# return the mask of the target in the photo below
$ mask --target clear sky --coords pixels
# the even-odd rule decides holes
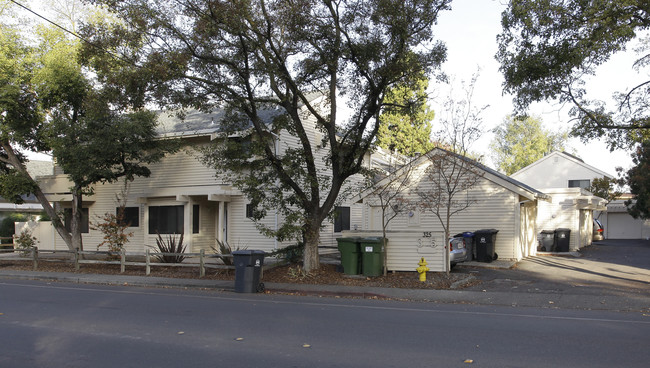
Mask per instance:
[[[442,69],[457,80],[469,81],[473,73],[480,67],[480,76],[476,86],[474,104],[478,106],[490,105],[483,115],[485,134],[472,148],[479,153],[484,154],[488,165],[493,167],[487,146],[494,136],[488,131],[501,123],[505,116],[512,112],[512,97],[502,95],[502,76],[498,69],[499,65],[494,56],[497,50],[496,36],[501,32],[500,17],[505,7],[506,0],[453,0],[452,10],[441,14],[439,22],[436,28],[437,37],[446,43],[448,50],[448,58]],[[598,70],[597,76],[587,86],[592,86],[600,98],[608,98],[614,90],[611,86],[616,86],[622,90],[631,84],[638,75],[631,73],[632,52],[613,58],[609,63]],[[610,153],[603,142],[591,142],[585,145],[577,139],[570,139],[568,152],[574,152],[588,164],[608,173],[614,175],[616,166],[631,167],[630,152],[618,151]],[[568,113],[570,107],[549,103],[531,105],[530,113],[541,117],[547,129],[555,131],[570,128]],[[432,85],[430,89],[432,95],[446,96],[437,90],[444,87]],[[439,111],[440,107],[434,102],[434,110]]]

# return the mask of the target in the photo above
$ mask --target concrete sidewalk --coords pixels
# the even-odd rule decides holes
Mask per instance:
[[[519,262],[499,260],[489,264],[473,262],[458,265],[452,272],[480,280],[480,284],[459,290],[408,289],[328,285],[265,283],[266,290],[272,293],[284,293],[338,297],[377,298],[428,302],[591,310],[635,311],[650,315],[650,241],[641,240],[625,241],[607,240],[588,247],[575,254],[567,254],[563,257],[551,256],[530,257]],[[182,288],[198,288],[234,293],[234,281],[167,278],[144,276],[109,275],[7,270],[0,269],[0,279],[8,280],[12,279],[58,281],[62,282],[149,287]]]
[[[603,295],[559,294],[540,292],[528,292],[524,293],[497,291],[451,290],[411,289],[342,286],[338,285],[319,285],[266,283],[265,288],[271,293],[284,293],[338,297],[374,298],[457,304],[471,304],[504,306],[589,310],[605,310],[639,312],[650,314],[650,297],[641,295],[624,297],[612,295]],[[226,292],[234,292],[234,282],[230,281],[166,278],[142,276],[103,275],[10,270],[0,270],[0,280],[35,280],[90,284],[134,286],[142,287],[187,288],[207,289]]]

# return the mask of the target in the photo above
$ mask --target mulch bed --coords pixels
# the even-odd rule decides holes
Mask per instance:
[[[401,288],[416,289],[449,289],[454,282],[464,279],[468,275],[455,273],[448,274],[428,272],[426,282],[420,282],[417,272],[390,272],[385,276],[371,277],[346,275],[339,271],[336,264],[322,264],[320,268],[309,273],[305,273],[299,265],[284,265],[264,270],[262,281],[268,283],[316,284],[375,287]],[[124,273],[120,273],[120,265],[88,264],[81,264],[79,270],[75,270],[74,265],[70,260],[50,261],[39,260],[38,271],[46,272],[66,272],[84,274],[107,274],[141,276],[145,276],[145,266],[127,266]],[[189,278],[199,278],[198,267],[176,267],[152,266],[150,277]],[[0,260],[0,269],[33,270],[32,262],[28,260],[15,260]],[[234,270],[222,270],[206,269],[206,275],[201,279],[214,280],[234,280]]]

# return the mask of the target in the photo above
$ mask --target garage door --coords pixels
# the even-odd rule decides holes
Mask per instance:
[[[628,213],[607,213],[607,227],[605,230],[607,239],[642,239],[642,232],[644,221],[640,219],[633,219]]]

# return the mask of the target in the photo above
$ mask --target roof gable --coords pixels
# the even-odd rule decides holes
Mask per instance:
[[[613,179],[613,176],[603,171],[585,163],[583,160],[573,155],[563,152],[555,151],[512,174],[512,177],[519,177],[539,169],[547,163],[557,160],[564,160],[572,164],[590,171],[594,173],[594,177],[601,177],[605,176]]]
[[[407,164],[389,176],[380,181],[372,187],[359,194],[360,200],[374,192],[374,188],[383,186],[395,180],[391,176],[400,176],[405,174],[408,170],[408,166],[418,167],[427,164],[429,157],[433,155],[438,151],[452,156],[456,159],[462,160],[472,165],[482,171],[485,179],[530,199],[548,199],[549,196],[525,184],[498,172],[482,164],[477,161],[441,148],[436,148],[415,159],[411,163]]]

